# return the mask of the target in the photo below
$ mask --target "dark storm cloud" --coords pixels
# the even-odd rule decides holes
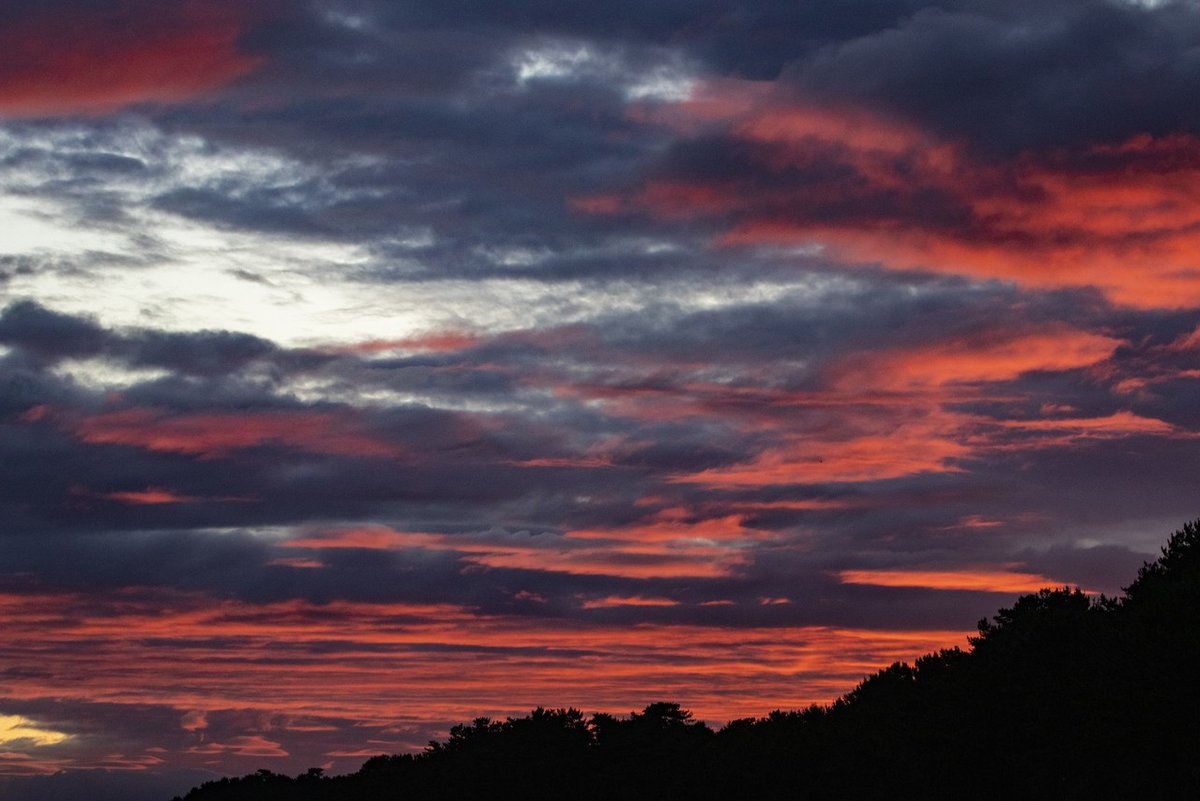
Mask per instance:
[[[370,244],[379,262],[355,273],[370,280],[495,275],[571,278],[676,273],[713,262],[706,254],[654,255],[619,248],[617,237],[662,228],[664,221],[598,219],[570,212],[566,199],[631,183],[669,139],[664,133],[630,118],[621,86],[663,63],[670,51],[687,53],[693,72],[763,78],[789,64],[784,81],[800,96],[886,108],[951,138],[1004,149],[1080,144],[1080,130],[1093,142],[1192,129],[1194,121],[1162,116],[1186,114],[1187,51],[1197,26],[1189,9],[1171,4],[1152,9],[1117,3],[1010,4],[980,2],[920,6],[914,3],[767,5],[749,9],[728,3],[657,5],[622,16],[527,4],[499,9],[465,3],[453,12],[426,4],[271,9],[264,23],[249,22],[238,46],[264,60],[224,104],[176,105],[155,111],[161,124],[210,136],[214,142],[252,144],[292,154],[308,165],[325,164],[321,181],[298,174],[272,188],[217,181],[159,191],[149,201],[156,208],[222,227]],[[718,183],[726,174],[733,192],[761,194],[751,219],[805,218],[809,225],[920,220],[919,226],[990,242],[998,233],[981,228],[960,194],[922,183],[883,190],[838,157],[815,159],[802,168],[764,169],[764,148],[717,137],[679,145],[656,174]],[[98,222],[120,212],[122,200],[101,190],[104,174],[147,172],[144,158],[100,152],[66,156],[18,155],[29,168],[63,173],[61,190],[77,196],[83,218]],[[558,47],[592,49],[604,69],[576,65],[566,74],[515,82],[519,55]],[[392,252],[397,222],[434,234],[427,245]],[[501,255],[513,248],[539,255],[528,264]],[[837,188],[816,204],[802,200],[823,187]]]
[[[1190,54],[1200,36],[1200,22],[1188,3],[1081,2],[1074,0],[1017,3],[982,0],[951,2],[762,3],[750,8],[731,2],[630,4],[622,11],[538,2],[510,4],[463,3],[344,4],[286,17],[245,36],[244,45],[278,66],[270,81],[333,88],[351,84],[400,96],[450,94],[470,97],[488,85],[471,85],[515,49],[553,38],[625,49],[672,48],[690,55],[709,73],[767,81],[779,77],[802,93],[841,103],[849,101],[890,110],[989,149],[1015,150],[1123,139],[1138,133],[1162,134],[1196,129],[1200,121],[1178,98],[1196,94],[1200,70]],[[343,105],[335,114],[350,140],[378,126]],[[516,116],[497,108],[485,114],[493,136],[503,139]],[[335,119],[314,106],[308,126]],[[396,117],[386,127],[403,135],[404,122]],[[462,124],[450,132],[450,141],[462,135]]]
[[[1025,562],[1031,569],[1053,575],[1071,575],[1079,585],[1093,591],[1101,591],[1113,596],[1132,583],[1137,575],[1137,568],[1141,563],[1153,561],[1157,554],[1137,550],[1118,545],[1106,545],[1087,548],[1073,547],[1069,545],[1056,545],[1042,551],[1032,551],[1026,554]]]
[[[503,335],[429,358],[374,359],[282,349],[258,338],[224,332],[169,334],[145,330],[105,331],[93,323],[31,306],[11,307],[3,318],[12,346],[70,354],[54,335],[82,331],[112,360],[169,368],[176,374],[127,387],[117,408],[39,369],[30,370],[1,444],[13,469],[2,485],[24,531],[9,534],[10,572],[37,574],[57,587],[154,585],[269,602],[286,599],[457,602],[511,611],[511,587],[538,593],[551,602],[524,612],[576,614],[578,592],[668,595],[680,607],[594,609],[590,615],[615,622],[646,614],[663,621],[775,624],[901,625],[926,613],[949,625],[959,602],[953,593],[840,586],[826,571],[865,566],[854,557],[896,537],[923,560],[959,551],[980,562],[998,558],[1016,541],[998,537],[979,542],[977,553],[943,530],[980,508],[956,479],[959,501],[942,496],[939,512],[902,494],[948,482],[934,477],[897,479],[893,497],[873,498],[853,489],[791,491],[750,486],[722,493],[671,483],[674,475],[730,467],[771,442],[770,428],[760,435],[730,421],[783,419],[785,415],[742,393],[706,400],[703,418],[681,421],[631,418],[577,405],[568,396],[546,405],[537,422],[506,413],[466,414],[408,405],[374,410],[355,423],[337,421],[345,406],[297,403],[284,390],[290,377],[319,374],[362,387],[420,388],[450,399],[464,394],[512,400],[517,384],[488,375],[536,376],[547,388],[580,381],[611,393],[679,399],[690,394],[691,370],[654,367],[696,352],[711,352],[715,363],[742,370],[748,382],[782,357],[807,358],[814,366],[780,385],[821,393],[840,361],[884,343],[903,350],[1052,324],[1103,325],[1096,308],[1073,303],[1070,295],[1047,295],[1015,314],[1011,289],[985,293],[946,281],[913,293],[884,281],[819,306],[756,306],[684,315],[668,328],[647,317],[613,317],[588,328]],[[658,491],[697,508],[692,524],[737,512],[752,529],[779,532],[821,526],[820,553],[846,554],[842,563],[792,561],[786,545],[762,549],[738,579],[650,579],[619,575],[654,563],[618,554],[589,577],[587,541],[561,539],[562,530],[655,525],[662,503],[638,509],[636,499]],[[325,519],[332,530],[362,521],[386,521],[407,530],[440,532],[444,539],[382,558],[372,551],[317,549],[322,568],[309,570],[272,562],[298,554],[251,536],[213,535],[205,531],[304,525]],[[1062,468],[1034,449],[1014,456],[976,455],[971,484],[991,496],[996,481],[1028,495],[1031,506],[1054,505],[1041,491],[1045,476]],[[1105,416],[1122,408],[1095,381],[1056,374],[1062,387],[1048,390],[1038,376],[1019,378],[1006,392],[1070,403],[1079,415]],[[322,436],[351,437],[347,445],[279,431],[240,439],[221,438],[225,428],[269,424],[282,414],[302,432],[310,419],[325,421]],[[478,553],[504,552],[516,543],[527,550],[529,569],[493,567],[465,583],[454,580]],[[543,535],[483,534],[500,516],[532,520]],[[381,472],[374,442],[420,457],[410,464],[404,456]],[[581,451],[613,435],[623,439],[592,465]],[[535,563],[542,548],[559,551],[569,572]],[[240,379],[269,363],[276,378],[265,386]],[[736,602],[733,610],[699,606],[714,595]],[[1129,444],[1093,443],[1089,460]],[[1181,319],[1158,338],[1170,343],[1189,323]],[[792,595],[792,605],[764,606],[757,599]],[[551,354],[569,370],[537,368]],[[1111,508],[1129,496],[1113,486]],[[834,613],[816,600],[841,598]]]
[[[664,261],[611,241],[630,233],[570,212],[563,200],[572,192],[602,187],[611,175],[630,171],[646,151],[623,114],[624,98],[604,84],[558,88],[482,90],[453,99],[419,100],[372,95],[335,101],[299,98],[289,112],[262,111],[240,122],[235,131],[210,130],[212,114],[169,124],[197,130],[227,144],[249,144],[300,158],[305,163],[283,167],[271,187],[255,187],[238,173],[155,194],[148,203],[155,209],[226,229],[338,240],[371,249],[375,263],[359,269],[354,277],[386,280],[546,274],[575,279],[590,272],[600,274]],[[503,254],[514,247],[538,254],[535,264],[510,263]],[[255,131],[262,141],[238,140],[242,130]],[[324,165],[319,181],[307,174],[317,165]],[[185,108],[172,112],[185,117],[192,113]]]
[[[807,3],[761,2],[751,7],[727,0],[652,3],[621,2],[600,7],[536,1],[499,5],[466,0],[450,3],[352,4],[347,9],[376,10],[393,25],[437,29],[462,28],[520,35],[549,35],[678,47],[698,55],[718,71],[756,79],[775,78],[784,64],[822,43],[854,38],[887,28],[927,4],[916,2],[880,2],[876,0],[820,1]]]
[[[6,568],[2,586],[9,590],[20,587],[19,575],[38,575],[38,591],[108,593],[130,592],[203,593],[203,597],[235,599],[252,604],[276,604],[299,600],[320,605],[338,601],[378,604],[457,604],[483,615],[508,614],[531,618],[574,618],[600,624],[625,625],[640,622],[709,626],[834,626],[907,629],[917,625],[950,629],[966,627],[998,601],[993,593],[845,585],[830,570],[786,549],[765,553],[760,563],[733,577],[713,579],[625,578],[609,575],[568,574],[541,569],[479,568],[454,547],[470,545],[477,552],[489,543],[500,552],[513,543],[530,543],[529,535],[498,533],[448,535],[443,546],[390,551],[344,548],[301,550],[238,534],[126,532],[108,534],[41,534],[39,543],[11,538],[0,541]],[[589,606],[591,599],[642,595],[668,599],[675,605],[651,607],[634,605]],[[300,554],[319,556],[321,567],[291,567],[285,561]],[[1077,582],[1110,578],[1122,565],[1113,557],[1108,574],[1088,573]],[[1032,565],[1052,566],[1052,556],[1031,555]],[[537,595],[538,603],[520,602],[517,592]],[[1069,557],[1058,561],[1064,569],[1075,570]],[[577,550],[588,546],[557,541]],[[392,626],[406,622],[392,614]],[[643,559],[627,563],[653,566]],[[410,622],[423,621],[417,613]]]
[[[992,485],[1015,503],[1031,508],[1051,509],[1058,519],[1071,521],[1085,537],[1087,527],[1104,527],[1129,522],[1140,515],[1133,508],[1149,510],[1164,519],[1186,518],[1193,514],[1194,498],[1174,481],[1173,476],[1195,469],[1199,459],[1191,440],[1167,441],[1150,437],[1131,437],[1116,441],[1093,441],[1079,448],[1047,449],[997,460],[989,477]],[[990,507],[997,501],[987,501],[980,505]]]
[[[319,353],[301,351],[285,352],[270,342],[248,334],[225,331],[206,331],[187,334],[146,330],[129,334],[113,345],[112,352],[132,365],[160,367],[184,374],[213,376],[233,373],[255,363],[268,363],[299,372],[316,368],[330,359]]]
[[[949,7],[928,6],[884,30],[830,44],[793,63],[786,71],[787,80],[801,91],[839,103],[850,101],[890,110],[986,149],[1006,152],[1122,140],[1140,133],[1156,135],[1200,130],[1200,120],[1191,105],[1177,101],[1200,90],[1200,64],[1193,55],[1200,38],[1200,19],[1191,3],[1171,2],[1151,6],[1130,2],[983,2],[954,3]]]
[[[218,191],[179,187],[161,196],[156,201],[157,208],[196,220],[211,223],[221,227],[230,227],[264,232],[285,233],[294,236],[312,236],[331,233],[328,229],[315,220],[309,212],[278,199],[275,192],[265,192],[249,197],[234,197]],[[295,189],[288,187],[286,191],[293,194]]]
[[[712,349],[711,359],[739,364],[769,363],[786,356],[825,362],[853,352],[880,348],[914,348],[958,337],[986,336],[990,332],[1034,328],[1057,322],[1086,328],[1105,326],[1104,311],[1096,307],[1087,293],[1062,292],[1025,296],[1004,285],[974,286],[955,280],[892,281],[883,276],[836,288],[820,294],[818,303],[802,296],[769,303],[734,305],[668,317],[670,325],[639,324],[630,318],[608,320],[598,331],[603,340],[619,351],[634,353],[650,346],[677,358],[700,349]]]
[[[1194,94],[1187,81],[1200,80],[1186,55],[1200,33],[1193,11],[1180,3],[1151,8],[1119,3],[1063,2],[1034,4],[983,2],[947,3],[765,4],[748,9],[734,3],[656,4],[617,15],[531,2],[498,9],[484,4],[355,4],[270,10],[261,22],[248,21],[238,47],[263,59],[227,105],[177,106],[159,112],[162,122],[228,141],[251,142],[321,162],[335,155],[374,154],[400,160],[391,166],[340,168],[325,187],[303,182],[277,190],[238,191],[222,186],[175,188],[157,197],[159,207],[195,219],[252,230],[356,238],[386,235],[397,218],[433,227],[440,242],[420,256],[436,275],[463,268],[465,250],[500,246],[545,247],[552,255],[579,248],[569,232],[597,238],[596,223],[565,213],[563,198],[625,181],[663,140],[625,114],[626,99],[614,85],[644,73],[670,49],[690,54],[700,72],[772,79],[787,64],[785,82],[802,95],[890,109],[952,138],[1004,149],[1066,145],[1120,140],[1138,133],[1164,134],[1196,127],[1177,97]],[[901,208],[951,227],[970,221],[958,198],[931,188],[894,194],[846,191],[859,177],[834,160],[811,164],[829,174],[821,176],[764,172],[724,140],[689,145],[712,179],[723,163],[731,173],[802,186],[835,182],[842,201],[820,204],[822,218],[895,217]],[[593,47],[616,66],[605,72],[533,80],[516,87],[512,59],[563,40],[566,47]],[[141,158],[97,154],[72,156],[71,176],[138,170]],[[501,271],[476,254],[472,272]],[[564,272],[588,270],[577,256],[562,263]],[[599,269],[620,269],[629,257],[605,259]],[[271,103],[260,103],[257,93],[270,92]],[[679,164],[665,171],[687,177]]]
[[[40,356],[56,358],[95,355],[103,347],[104,333],[102,329],[87,320],[50,311],[31,301],[20,301],[9,306],[0,317],[0,343],[17,347]]]

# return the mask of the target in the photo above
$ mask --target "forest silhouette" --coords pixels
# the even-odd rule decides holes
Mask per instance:
[[[452,728],[446,741],[432,742],[423,753],[372,757],[354,774],[327,778],[317,768],[293,778],[268,771],[205,783],[183,796],[183,801],[365,801],[404,799],[472,801],[483,798],[588,801],[649,801],[725,799],[1200,799],[1200,520],[1173,534],[1158,560],[1146,564],[1119,598],[1091,598],[1075,588],[1042,589],[981,622],[967,649],[951,648],[881,670],[830,705],[734,721],[714,732],[675,703],[657,702],[624,718],[569,709],[538,709],[523,718],[498,721],[482,718]]]

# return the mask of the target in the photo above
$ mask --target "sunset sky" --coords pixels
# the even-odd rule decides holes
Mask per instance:
[[[5,0],[0,8],[0,799],[32,798],[54,772],[105,769],[125,798],[255,769],[354,771],[369,755],[415,750],[464,719],[522,714],[539,705],[624,713],[657,700],[677,701],[710,724],[831,700],[886,664],[965,642],[977,619],[1044,585],[1116,593],[1179,525],[1200,512],[1200,5],[1190,0],[613,0],[589,3],[554,0]]]

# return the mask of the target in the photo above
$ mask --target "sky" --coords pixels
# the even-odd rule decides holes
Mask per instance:
[[[128,801],[179,793],[204,777],[266,769],[352,771],[370,755],[415,750],[464,719],[522,714],[539,705],[621,713],[670,699],[710,724],[830,701],[872,671],[940,647],[963,646],[978,619],[1045,585],[1116,594],[1182,522],[1195,517],[1200,448],[1200,4],[1117,0],[649,0],[584,3],[543,0],[5,0],[0,26],[0,798],[58,798],[81,781]]]

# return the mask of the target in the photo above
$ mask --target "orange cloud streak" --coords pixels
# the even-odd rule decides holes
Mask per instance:
[[[1026,156],[1007,168],[980,164],[953,147],[941,147],[903,160],[904,170],[873,152],[852,149],[847,159],[879,191],[897,187],[939,192],[969,211],[969,219],[956,225],[932,226],[914,214],[831,223],[806,218],[802,207],[795,216],[757,217],[752,211],[723,237],[723,243],[824,243],[844,260],[1008,280],[1039,288],[1095,286],[1118,302],[1147,307],[1184,307],[1200,302],[1200,278],[1196,256],[1200,247],[1200,139],[1181,135],[1159,140],[1141,136],[1115,147],[1097,147],[1082,156],[1108,162],[1095,172],[1075,168],[1066,156],[1048,159]]]
[[[582,605],[582,609],[599,609],[619,607],[667,607],[678,606],[679,603],[670,599],[640,596],[624,596],[610,595],[602,598],[585,600]]]
[[[909,349],[886,349],[857,356],[836,367],[839,388],[868,387],[907,390],[928,386],[991,382],[1014,379],[1025,373],[1036,371],[1062,371],[1089,366],[1109,358],[1120,344],[1119,340],[1058,324],[1045,329],[1031,332],[990,332],[973,339],[960,338]]]
[[[280,543],[283,547],[307,549],[359,549],[386,550],[410,547],[441,547],[445,544],[438,535],[397,531],[383,526],[368,526],[325,531],[318,534],[285,540]]]
[[[1096,287],[1119,303],[1148,307],[1185,307],[1200,304],[1200,140],[1186,133],[1157,137],[1138,135],[1124,142],[1096,145],[1079,151],[1023,155],[1006,163],[982,160],[958,142],[940,140],[913,125],[860,108],[824,106],[799,100],[772,83],[724,80],[706,85],[685,102],[636,111],[637,119],[668,126],[684,137],[719,134],[744,147],[753,168],[778,177],[770,182],[743,186],[739,178],[692,179],[660,174],[633,191],[574,199],[574,209],[595,214],[646,213],[667,218],[712,218],[728,227],[718,241],[724,245],[761,244],[820,245],[841,261],[1013,281],[1036,288]],[[822,178],[832,163],[853,172],[852,178]],[[783,180],[791,170],[798,176],[792,186]]]
[[[734,515],[712,518],[701,518],[682,506],[658,510],[650,523],[609,528],[572,530],[566,533],[567,538],[589,540],[611,540],[643,543],[705,540],[710,541],[743,541],[762,537],[763,533],[744,527],[741,515]]]
[[[1061,583],[1041,575],[1009,571],[981,569],[951,571],[929,570],[845,570],[838,573],[841,583],[878,586],[991,592],[1017,594],[1036,592],[1042,588],[1060,586]]]
[[[398,448],[368,435],[350,415],[322,412],[291,412],[277,411],[172,415],[158,409],[134,408],[87,417],[73,426],[76,435],[87,443],[128,445],[149,450],[213,457],[223,456],[235,450],[270,444],[284,445],[315,453],[399,458],[403,454]]]
[[[144,490],[106,493],[101,497],[130,505],[159,505],[189,503],[195,502],[203,499],[192,496],[181,495],[170,490],[157,487],[149,487]]]
[[[282,602],[259,606],[191,596],[168,602],[127,594],[106,604],[92,597],[51,595],[0,596],[8,634],[0,644],[0,659],[10,669],[0,700],[63,698],[118,704],[166,704],[178,708],[180,725],[197,737],[192,758],[202,763],[217,748],[269,756],[283,743],[292,721],[303,732],[327,720],[355,720],[359,729],[331,747],[345,752],[360,746],[363,733],[403,727],[440,727],[481,714],[520,714],[539,704],[619,711],[637,708],[659,697],[675,698],[711,723],[829,700],[878,667],[940,647],[962,643],[965,631],[877,631],[815,627],[725,629],[684,625],[595,626],[576,621],[475,614],[460,607],[441,605]],[[258,712],[258,728],[202,748],[197,721],[229,709]],[[424,742],[390,741],[389,749],[419,748]],[[448,648],[456,664],[469,669],[446,670]],[[600,603],[631,602],[615,596]]]
[[[408,351],[449,352],[462,350],[479,344],[485,340],[478,334],[464,331],[443,331],[418,336],[396,339],[370,340],[353,344],[339,349],[361,354],[373,354],[399,350]]]
[[[563,538],[545,534],[536,538],[491,540],[484,534],[461,533],[455,534],[403,532],[379,526],[333,530],[280,542],[281,547],[309,549],[337,549],[356,548],[376,550],[424,549],[458,554],[472,569],[501,568],[557,572],[575,575],[609,576],[631,578],[682,577],[719,577],[746,563],[747,555],[733,543],[718,543],[686,528],[647,529],[660,536],[643,538],[639,526],[607,530],[568,532]],[[717,522],[717,527],[699,528],[699,532],[717,533],[727,540],[729,531]],[[594,545],[580,545],[575,539],[604,539]]]
[[[900,420],[889,414],[872,421],[867,415],[854,421],[859,428],[840,435],[825,433],[806,438],[803,432],[780,435],[787,440],[784,444],[766,449],[751,461],[742,464],[677,475],[672,480],[679,483],[696,483],[719,487],[873,481],[923,473],[956,472],[962,469],[955,463],[972,455],[976,449],[958,437],[969,417],[935,409],[906,413]]]
[[[1004,427],[1037,432],[1043,431],[1075,433],[1084,436],[1124,436],[1134,434],[1170,434],[1177,433],[1175,427],[1161,420],[1143,417],[1127,411],[1121,411],[1105,417],[1083,418],[1056,418],[1032,420],[1010,420],[1003,423]]]

